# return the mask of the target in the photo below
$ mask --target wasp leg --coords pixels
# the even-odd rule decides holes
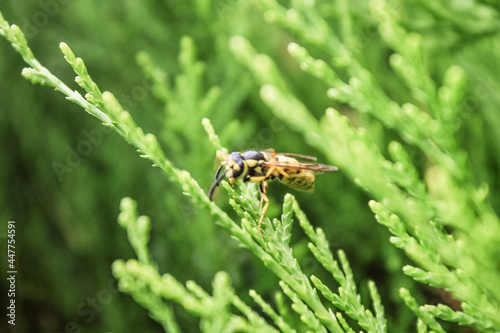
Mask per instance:
[[[253,182],[263,182],[263,181],[271,179],[272,174],[274,173],[275,167],[270,167],[269,170],[267,170],[266,174],[262,176],[251,176],[248,181]],[[259,187],[259,189],[262,194],[262,191]],[[260,188],[260,185],[259,186]]]
[[[266,179],[270,178],[272,174],[273,175],[274,174],[276,167],[272,166],[273,167],[270,167],[266,173],[265,178]]]
[[[266,194],[267,190],[267,182],[264,181],[259,184],[259,190],[261,194],[260,209],[261,207],[261,216],[258,225],[258,231],[261,236],[262,236],[261,227],[264,216],[268,208],[269,204],[269,200]],[[262,206],[264,201],[266,202],[263,208]]]
[[[287,178],[291,178],[291,176],[282,169],[280,168],[276,168],[277,171],[283,176]]]
[[[280,167],[277,167],[273,166],[271,167],[270,167],[265,176],[265,179],[270,179],[271,175],[277,176],[278,175],[274,173],[276,172],[280,174],[284,177],[289,178],[294,177],[286,172]]]
[[[248,181],[247,179],[246,181],[255,182],[262,182],[269,178],[267,175],[263,175],[265,176],[251,176]],[[259,187],[259,191],[262,192],[260,188],[260,184]]]

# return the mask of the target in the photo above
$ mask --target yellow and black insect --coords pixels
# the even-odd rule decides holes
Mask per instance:
[[[338,171],[337,167],[328,165],[320,164],[311,161],[316,161],[316,157],[287,153],[276,153],[272,148],[265,151],[259,151],[233,152],[225,157],[223,162],[216,172],[215,180],[209,190],[208,195],[211,201],[215,189],[225,176],[232,186],[239,180],[246,182],[259,182],[259,191],[261,194],[261,201],[260,203],[262,211],[258,226],[259,233],[261,233],[261,226],[263,218],[269,205],[269,200],[266,194],[267,190],[267,180],[278,179],[281,183],[298,190],[313,193],[314,189],[315,174],[317,173]],[[300,161],[295,158],[305,159],[310,161]],[[225,171],[221,172],[225,165]],[[266,204],[262,207],[264,200]]]

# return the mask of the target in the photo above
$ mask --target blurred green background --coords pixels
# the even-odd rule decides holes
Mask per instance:
[[[229,272],[235,288],[244,300],[250,288],[267,297],[277,289],[277,278],[266,271],[262,263],[236,244],[227,232],[217,227],[208,212],[197,210],[167,178],[121,139],[50,88],[33,85],[19,75],[25,63],[5,40],[0,40],[0,140],[2,155],[0,174],[2,186],[0,216],[2,248],[7,220],[16,220],[17,297],[17,332],[62,332],[68,328],[86,331],[128,331],[157,332],[162,330],[131,297],[118,293],[110,266],[114,260],[134,256],[123,231],[116,222],[120,199],[127,195],[137,200],[140,213],[151,217],[153,228],[150,248],[161,273],[170,273],[181,281],[194,280],[210,292],[213,275],[221,269]],[[28,42],[38,60],[66,83],[77,89],[72,71],[61,55],[58,45],[63,40],[84,60],[91,76],[101,89],[111,91],[145,131],[156,134],[170,160],[178,167],[188,170],[207,191],[214,177],[215,151],[201,125],[202,117],[210,118],[224,146],[231,150],[274,148],[278,151],[318,156],[320,162],[328,163],[297,134],[270,113],[258,97],[259,89],[246,69],[237,62],[229,50],[229,37],[243,34],[262,53],[271,55],[296,94],[319,118],[328,106],[340,107],[356,126],[364,126],[383,151],[395,134],[383,130],[380,124],[333,103],[325,97],[326,86],[302,72],[285,50],[294,37],[265,22],[257,5],[240,0],[200,1],[123,1],[119,2],[50,0],[26,3],[13,0],[3,0],[0,9],[9,23],[18,25],[28,37]],[[323,228],[330,238],[332,250],[342,247],[346,252],[359,283],[372,278],[378,285],[392,325],[397,326],[409,321],[407,310],[401,306],[395,286],[417,288],[399,272],[406,259],[389,244],[387,231],[376,223],[367,206],[369,198],[340,172],[321,176],[315,195],[293,192],[312,223]],[[439,19],[418,6],[412,9],[410,3],[408,11],[420,19],[407,24],[415,29],[428,30],[429,45],[444,49],[428,64],[438,78],[451,63],[462,65],[471,75],[471,97],[483,96],[480,114],[475,99],[470,99],[469,112],[460,132],[478,179],[490,183],[491,193],[498,189],[498,159],[499,147],[498,115],[495,111],[499,87],[491,78],[498,72],[497,60],[489,57],[480,58],[482,49],[499,50],[498,43],[488,39],[475,42],[471,36],[450,26],[439,26]],[[396,100],[404,101],[409,97],[388,68],[388,51],[378,38],[375,23],[368,15],[365,1],[353,9],[354,24],[364,40],[362,61]],[[182,36],[191,36],[197,51],[197,59],[204,64],[203,76],[190,72],[194,66],[184,66],[178,57]],[[324,275],[310,255],[300,229],[295,227],[295,252],[306,274]],[[165,74],[173,94],[167,96],[153,89],[151,80],[141,68],[147,53],[155,72]],[[271,184],[269,217],[277,216],[287,187]],[[220,88],[221,96],[209,111],[201,112],[197,103],[213,85]],[[175,307],[179,322],[186,331],[198,331],[197,321],[182,309]],[[215,201],[233,216],[224,191],[217,191]],[[337,29],[335,6],[325,6],[325,16],[331,19],[333,29]],[[189,91],[175,88],[183,85],[178,79],[185,72],[188,84],[198,85]],[[409,151],[418,168],[426,163],[418,151]],[[439,298],[437,291],[421,288],[427,299]],[[493,195],[494,206],[498,208],[498,195]],[[2,279],[2,296],[7,283]]]

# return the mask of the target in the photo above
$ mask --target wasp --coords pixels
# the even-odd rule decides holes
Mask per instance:
[[[214,182],[211,186],[208,193],[209,198],[211,201],[215,189],[226,176],[230,185],[234,185],[237,181],[248,182],[258,182],[261,196],[260,206],[261,210],[261,216],[258,225],[258,230],[261,235],[261,225],[265,214],[269,205],[269,200],[267,196],[267,181],[276,179],[286,185],[297,190],[313,193],[314,189],[315,174],[320,173],[337,171],[338,167],[316,163],[317,158],[311,156],[288,153],[276,153],[272,148],[264,151],[260,151],[252,150],[244,152],[234,152],[224,157],[224,161],[221,164],[216,173]],[[296,160],[298,158],[309,161]]]

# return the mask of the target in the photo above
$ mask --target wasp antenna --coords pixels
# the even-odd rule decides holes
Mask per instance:
[[[216,180],[219,176],[219,174],[222,168],[226,163],[222,163],[218,168],[216,172],[215,178]]]
[[[226,170],[222,172],[223,173],[219,175],[222,165],[221,165],[217,171],[217,177],[213,184],[211,186],[208,193],[209,200],[212,201],[212,199],[213,193],[215,189],[226,175]]]

